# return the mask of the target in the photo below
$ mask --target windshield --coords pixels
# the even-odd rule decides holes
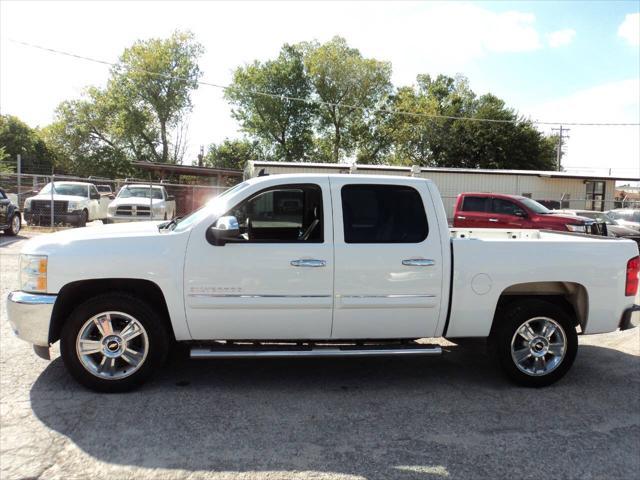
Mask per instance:
[[[204,205],[190,214],[179,220],[176,223],[175,231],[183,231],[204,219],[208,216],[217,211],[224,202],[226,198],[230,193],[239,191],[249,186],[249,182],[243,182],[221,193],[221,194],[209,201]]]
[[[150,198],[151,194],[153,199],[163,199],[161,188],[137,187],[132,187],[124,186],[120,191],[117,198]]]
[[[541,214],[548,214],[552,213],[551,211],[537,201],[531,199],[526,197],[523,197],[518,200],[529,209],[536,213]]]
[[[616,220],[620,220],[637,223],[640,223],[640,210],[639,210],[614,211],[607,212],[609,216]]]
[[[74,196],[88,197],[88,189],[86,185],[67,183],[54,182],[54,194]],[[48,183],[38,194],[46,194],[51,192],[51,183]]]

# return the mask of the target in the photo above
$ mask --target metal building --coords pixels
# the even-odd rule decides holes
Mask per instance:
[[[564,172],[546,171],[472,169],[364,165],[283,162],[250,161],[245,170],[245,178],[255,177],[262,171],[267,174],[300,173],[352,173],[385,175],[417,176],[431,179],[440,190],[448,217],[452,218],[456,196],[463,192],[493,192],[526,196],[538,201],[550,208],[562,208],[604,210],[620,207],[620,202],[615,200],[615,181],[638,181],[638,178],[584,175]]]

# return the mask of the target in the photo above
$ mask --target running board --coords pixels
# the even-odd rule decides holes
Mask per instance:
[[[412,346],[397,346],[391,347],[377,346],[373,348],[369,346],[318,347],[286,348],[245,348],[241,349],[210,347],[195,347],[190,350],[190,357],[194,359],[225,358],[278,358],[301,357],[326,358],[331,357],[370,357],[393,356],[430,356],[439,355],[443,352],[440,346],[434,345]]]

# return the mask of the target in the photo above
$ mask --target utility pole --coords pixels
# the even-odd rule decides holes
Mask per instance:
[[[21,168],[22,170],[21,161],[21,154],[17,154],[17,200],[19,210],[21,207],[20,199],[21,191]]]
[[[555,128],[552,128],[552,132],[558,132],[558,141],[556,149],[557,149],[557,171],[561,171],[562,149],[564,139],[570,137],[564,133],[570,131],[570,129],[567,129],[560,125],[559,129]]]

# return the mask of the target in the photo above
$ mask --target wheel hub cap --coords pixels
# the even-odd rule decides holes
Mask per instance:
[[[512,359],[519,370],[530,376],[541,376],[549,374],[559,366],[563,360],[566,352],[567,339],[564,331],[560,324],[551,318],[543,317],[534,317],[524,322],[516,331],[512,338],[511,345],[511,353]]]
[[[110,311],[98,314],[87,320],[78,333],[76,344],[76,353],[83,367],[92,374],[103,379],[116,380],[129,376],[138,370],[146,360],[149,344],[148,336],[141,322],[130,315],[122,312]]]

